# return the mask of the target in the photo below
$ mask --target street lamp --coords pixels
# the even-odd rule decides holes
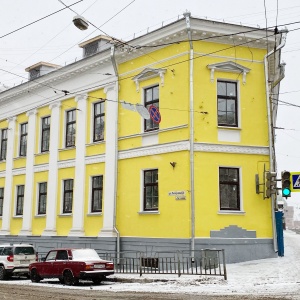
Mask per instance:
[[[85,30],[89,28],[88,27],[89,25],[87,20],[81,16],[80,15],[76,15],[78,16],[73,17],[73,22],[75,26],[81,30]]]

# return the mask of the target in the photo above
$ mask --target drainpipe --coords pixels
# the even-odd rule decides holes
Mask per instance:
[[[115,193],[114,198],[115,203],[114,206],[113,225],[115,227],[113,227],[117,237],[117,263],[119,263],[120,257],[120,234],[116,226],[116,214],[117,194],[117,185],[115,189],[114,188]],[[119,78],[117,64],[115,58],[115,47],[114,44],[111,48],[111,55],[110,53],[112,63],[114,70],[116,78],[116,86],[117,100],[118,102],[119,96]],[[117,177],[118,172],[117,167],[118,169],[118,165],[116,162],[116,168],[115,173]],[[118,114],[117,114],[115,122],[118,122]],[[118,178],[116,178],[116,182],[118,182]],[[116,151],[118,151],[117,147],[116,146]]]
[[[269,145],[270,167],[270,171],[273,172],[276,170],[275,162],[273,154],[273,119],[272,108],[270,104],[270,94],[269,89],[270,87],[269,82],[268,57],[275,53],[277,51],[284,47],[286,42],[286,38],[288,30],[284,28],[284,30],[280,32],[282,33],[281,38],[281,43],[275,48],[271,51],[265,55],[264,60],[265,73],[266,93],[267,110],[269,138]],[[278,251],[277,242],[276,244],[277,236],[275,220],[275,204],[276,198],[275,200],[276,195],[272,195],[271,200],[272,206],[271,204],[272,213],[273,239],[273,243],[274,251],[276,252]]]
[[[193,84],[193,77],[194,69],[193,71],[194,66],[193,61],[194,63],[194,54],[192,38],[190,22],[191,13],[187,11],[184,15],[186,22],[187,31],[189,42],[190,47],[189,60],[189,99],[190,121],[190,132],[189,136],[190,156],[190,186],[191,208],[191,255],[194,259],[195,243],[195,209],[194,188],[194,112],[193,114],[194,107]]]

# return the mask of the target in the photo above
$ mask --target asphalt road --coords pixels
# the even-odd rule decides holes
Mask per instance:
[[[0,283],[0,299],[3,300],[57,300],[105,300],[109,299],[136,300],[140,299],[147,300],[171,300],[221,300],[219,299],[228,300],[254,300],[258,299],[263,300],[296,299],[300,299],[300,298],[295,298],[287,297],[287,298],[271,296],[262,296],[240,295],[224,295],[220,296],[206,295],[174,294],[156,293],[130,292],[109,292],[90,289],[91,290],[85,290],[65,288],[45,287],[4,284]]]

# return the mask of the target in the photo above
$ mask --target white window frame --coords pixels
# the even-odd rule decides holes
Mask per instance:
[[[218,77],[216,81],[216,108],[217,116],[216,114],[217,120],[217,125],[219,129],[225,129],[223,128],[230,129],[240,129],[241,127],[241,105],[240,86],[240,81],[231,79]],[[233,126],[219,125],[218,122],[218,85],[217,85],[219,81],[225,82],[229,82],[236,83],[237,89],[237,126]]]
[[[219,165],[218,168],[217,172],[218,176],[217,185],[218,183],[218,214],[230,214],[234,215],[239,214],[245,214],[243,202],[243,186],[242,177],[243,179],[242,172],[242,167],[240,166],[235,166],[229,165],[231,166],[225,165]],[[239,171],[239,196],[240,206],[240,210],[221,210],[220,207],[220,171],[219,173],[220,168],[231,168],[238,169]]]

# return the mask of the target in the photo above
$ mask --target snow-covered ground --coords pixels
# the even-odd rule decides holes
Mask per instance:
[[[59,284],[57,280],[53,281],[46,281],[36,284],[32,283],[28,280],[15,280],[0,282],[1,283],[16,285],[17,284],[23,285],[54,286],[58,288],[89,289],[98,290],[104,290],[116,292],[123,291],[134,291],[168,293],[204,294],[219,295],[234,294],[257,295],[268,295],[285,296],[294,295],[293,299],[300,299],[300,235],[288,230],[284,232],[285,256],[270,259],[266,259],[227,265],[228,279],[226,282],[222,277],[214,277],[190,275],[182,276],[178,278],[177,275],[144,275],[141,277],[138,275],[117,274],[109,278],[123,279],[123,282],[118,282],[108,281],[98,285],[83,284],[73,287],[69,287]]]

